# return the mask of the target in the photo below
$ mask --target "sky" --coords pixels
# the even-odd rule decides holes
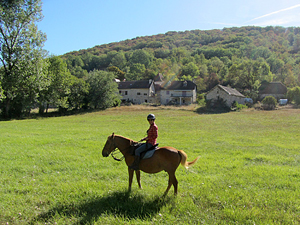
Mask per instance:
[[[113,0],[42,0],[43,20],[37,24],[39,29],[47,35],[47,40],[43,48],[48,51],[50,55],[59,55],[78,50],[91,48],[97,45],[112,43],[143,36],[149,36],[159,34],[164,34],[170,31],[203,30],[221,29],[225,28],[246,26],[251,25],[264,27],[267,26],[300,27],[300,0],[204,0]]]

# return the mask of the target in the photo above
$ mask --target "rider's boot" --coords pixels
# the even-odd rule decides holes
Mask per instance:
[[[129,168],[135,170],[139,170],[139,168],[140,156],[138,156],[136,155],[133,163],[131,163],[133,164],[129,166]]]

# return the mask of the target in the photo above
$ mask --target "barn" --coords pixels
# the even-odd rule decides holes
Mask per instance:
[[[272,96],[276,98],[277,100],[285,98],[286,92],[287,94],[287,89],[285,85],[280,82],[273,82],[267,83],[269,82],[263,82],[261,85],[260,89],[259,87],[259,100],[263,100],[266,96]]]

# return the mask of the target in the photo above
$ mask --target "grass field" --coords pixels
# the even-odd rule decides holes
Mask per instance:
[[[246,111],[221,114],[198,114],[187,108],[133,107],[114,108],[103,111],[73,116],[7,121],[0,121],[0,224],[300,224],[300,109],[295,109],[268,111]],[[113,132],[138,141],[147,133],[148,125],[146,119],[147,113],[154,113],[157,118],[156,122],[159,128],[159,146],[169,145],[185,151],[188,155],[188,162],[201,155],[197,163],[187,171],[181,165],[176,173],[179,184],[178,197],[173,197],[173,187],[166,198],[161,198],[166,188],[168,176],[165,172],[150,175],[142,173],[143,190],[139,190],[134,179],[132,193],[127,193],[128,181],[127,167],[124,162],[114,161],[111,157],[103,159],[101,152],[108,135]]]

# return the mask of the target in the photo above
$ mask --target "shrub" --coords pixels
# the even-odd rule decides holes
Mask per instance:
[[[227,107],[226,100],[221,99],[223,98],[219,98],[216,100],[206,100],[206,111],[213,112],[228,112],[232,109],[228,106]]]
[[[234,101],[232,105],[232,110],[234,110],[239,111],[243,109],[247,109],[249,107],[246,105],[240,104],[236,101]]]
[[[267,110],[271,110],[275,109],[275,108],[277,104],[277,100],[272,96],[266,96],[262,101],[263,106],[262,104],[263,109]]]
[[[300,105],[300,87],[295,87],[293,88],[288,90],[287,95],[288,100],[290,103],[293,102],[297,105]]]

